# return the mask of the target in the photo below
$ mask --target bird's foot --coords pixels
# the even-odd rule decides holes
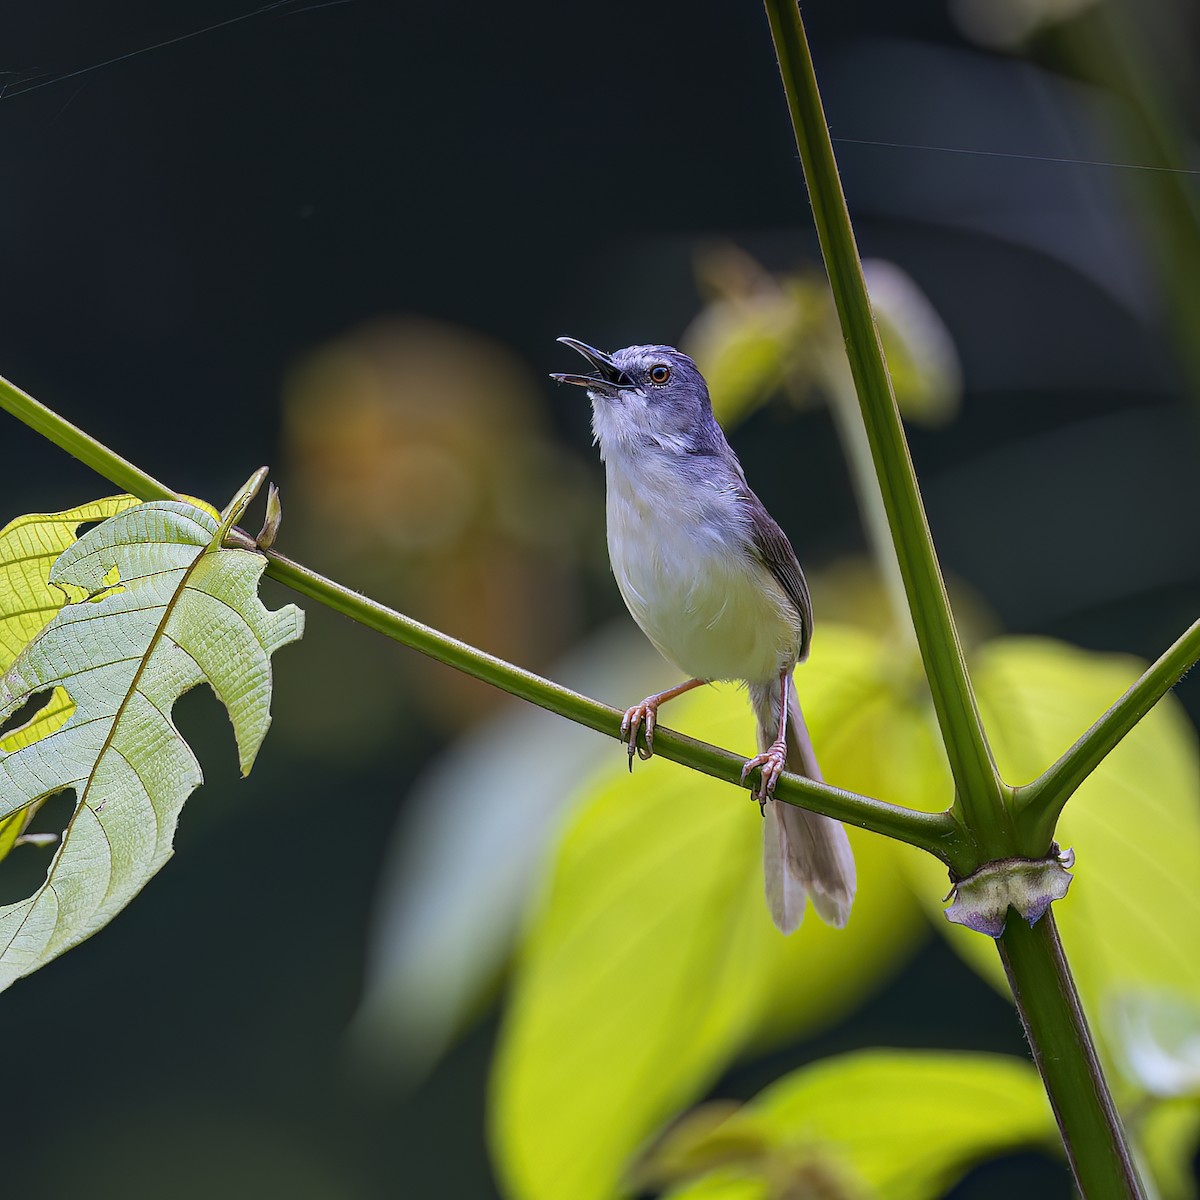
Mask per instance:
[[[741,773],[741,781],[744,785],[748,776],[756,769],[761,768],[760,778],[757,786],[751,789],[753,799],[757,800],[762,808],[772,796],[778,779],[785,769],[787,748],[785,739],[779,739],[770,745],[767,750],[746,761]]]
[[[627,744],[629,767],[631,772],[635,752],[643,760],[647,760],[653,756],[653,740],[656,724],[656,714],[661,701],[659,696],[652,696],[629,708],[625,713],[620,726],[621,741]],[[639,729],[642,731],[644,746],[638,744]]]

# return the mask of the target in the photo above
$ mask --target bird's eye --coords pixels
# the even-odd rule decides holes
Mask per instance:
[[[649,372],[649,377],[652,383],[660,386],[666,384],[671,377],[671,371],[670,367],[664,364],[658,364],[651,368]]]

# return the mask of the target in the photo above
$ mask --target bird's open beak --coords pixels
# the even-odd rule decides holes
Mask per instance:
[[[594,390],[612,391],[624,387],[634,387],[633,380],[618,367],[610,356],[578,340],[568,337],[559,337],[557,341],[575,350],[590,362],[595,371],[594,375],[586,375],[559,373],[552,373],[550,377],[558,382],[581,386]]]

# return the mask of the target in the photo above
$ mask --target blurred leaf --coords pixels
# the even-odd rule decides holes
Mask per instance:
[[[1141,990],[1118,995],[1110,999],[1107,1026],[1116,1056],[1127,1077],[1135,1081],[1146,1094],[1161,1098],[1200,1097],[1200,1003],[1172,993]]]
[[[538,887],[537,872],[569,806],[574,804],[579,781],[604,764],[613,766],[615,742],[530,704],[515,702],[465,734],[432,761],[410,791],[380,871],[363,1000],[351,1029],[356,1068],[373,1076],[392,1074],[410,1083],[425,1073],[483,1004],[510,955],[522,917]],[[652,691],[666,668],[630,621],[593,636],[548,673],[575,691],[615,702]]]
[[[392,606],[505,658],[541,671],[573,640],[581,622],[577,575],[582,554],[601,562],[603,506],[580,456],[550,435],[539,387],[511,349],[477,331],[411,315],[373,319],[323,344],[297,362],[285,383],[282,418],[287,472],[288,548],[296,558],[320,558],[329,572],[369,594],[386,596]],[[315,613],[305,652],[309,672],[333,679],[338,703],[316,706],[304,689],[286,690],[277,699],[277,733],[336,764],[348,753],[390,754],[409,729],[415,756],[419,731],[437,727],[451,737],[502,702],[503,693],[420,655],[403,656],[379,671],[379,647],[348,622]],[[582,393],[569,398],[586,409]]]
[[[1076,16],[1097,4],[1099,0],[951,0],[950,11],[956,22],[967,37],[985,46],[1011,52],[1019,50],[1030,38]]]
[[[628,777],[615,750],[612,764],[592,785],[557,850],[549,886],[535,913],[520,960],[495,1067],[491,1124],[495,1156],[510,1193],[525,1200],[569,1195],[578,1200],[610,1195],[639,1144],[714,1078],[740,1050],[838,1019],[889,976],[910,951],[921,929],[913,902],[900,883],[886,842],[850,831],[860,863],[860,895],[846,930],[830,930],[810,914],[798,934],[786,939],[775,932],[763,899],[761,818],[746,794],[658,759]],[[920,709],[896,703],[895,652],[870,634],[826,625],[819,632],[812,659],[798,671],[798,687],[825,773],[840,784],[855,788],[888,777],[889,760],[872,753],[876,745],[930,745]],[[706,689],[672,703],[666,723],[722,745],[750,747],[752,724],[745,701],[733,689]],[[921,799],[945,806],[943,775],[898,774]],[[924,760],[918,748],[900,763],[904,769]]]
[[[725,1165],[741,1165],[753,1168],[771,1152],[773,1139],[765,1125],[749,1108],[732,1101],[719,1100],[704,1103],[689,1111],[672,1124],[635,1167],[630,1176],[630,1187],[639,1193],[649,1190],[657,1191],[679,1182],[697,1178]]]
[[[896,265],[886,260],[868,259],[863,262],[863,270],[879,329],[898,405],[905,419],[924,426],[941,426],[957,414],[963,384],[961,365],[949,331],[929,300],[909,275]]]
[[[839,326],[825,275],[806,269],[777,279],[737,247],[723,245],[701,256],[697,270],[713,298],[684,335],[685,348],[697,359],[707,379],[718,419],[725,425],[733,425],[782,390],[798,405],[807,405],[821,389],[853,387]],[[942,425],[957,412],[962,383],[960,362],[948,329],[916,283],[896,265],[882,260],[867,260],[864,269],[898,404],[905,418],[924,425]]]
[[[1151,1105],[1129,1123],[1137,1151],[1149,1164],[1160,1200],[1194,1200],[1197,1195],[1196,1176],[1193,1163],[1197,1144],[1200,1140],[1200,1105],[1195,1101],[1175,1100]]]
[[[1103,1037],[1105,1004],[1112,994],[1139,987],[1164,988],[1200,1000],[1200,957],[1178,930],[1200,928],[1200,773],[1194,732],[1175,698],[1169,696],[1153,709],[1068,802],[1059,827],[1058,844],[1076,850],[1075,882],[1068,897],[1056,906],[1056,919],[1093,1026]],[[1027,783],[1056,759],[1137,677],[1142,667],[1130,657],[1095,654],[1047,639],[1002,638],[982,648],[972,669],[979,703],[1001,773],[1011,783]],[[964,959],[999,988],[1007,990],[997,955],[988,940],[949,924],[939,915],[934,922]],[[932,913],[936,865],[900,851],[911,868],[918,892]]]
[[[760,818],[744,797],[663,762],[629,780],[610,777],[572,822],[558,852],[550,889],[522,954],[494,1070],[492,1135],[500,1170],[515,1197],[604,1197],[615,1188],[627,1158],[646,1135],[704,1086],[735,1050],[759,1002],[756,959],[771,932],[758,877]]]
[[[670,1193],[674,1200],[781,1200],[786,1196],[878,1197],[882,1200],[933,1200],[975,1163],[999,1153],[1054,1141],[1055,1127],[1039,1076],[1031,1064],[999,1055],[877,1050],[831,1058],[798,1070],[769,1086],[737,1116],[772,1144],[753,1167],[724,1167],[698,1182]],[[796,1179],[815,1167],[828,1182],[826,1191],[792,1191]]]
[[[688,331],[684,346],[699,364],[708,383],[715,415],[724,428],[735,426],[788,384],[791,395],[799,402],[807,400],[811,385],[811,372],[800,366],[802,381],[788,365],[797,347],[806,348],[821,329],[813,320],[812,305],[804,305],[800,296],[778,291],[744,300],[714,303]]]
[[[909,950],[911,902],[896,897],[894,862],[918,860],[914,883],[936,924],[986,975],[1000,976],[993,946],[975,934],[956,936],[942,915],[945,873],[933,859],[884,840],[857,836],[861,890],[850,925],[841,936],[810,918],[794,940],[773,937],[760,900],[759,847],[725,786],[655,761],[627,780],[613,767],[568,828],[544,902],[535,914],[504,1031],[494,1084],[493,1138],[500,1167],[520,1200],[564,1193],[586,1198],[610,1195],[639,1144],[741,1052],[817,1026],[845,1012]],[[1060,907],[1060,921],[1090,1007],[1118,981],[1171,985],[1197,968],[1173,934],[1173,919],[1193,921],[1198,870],[1194,751],[1187,725],[1169,708],[1155,713],[1067,808],[1069,836],[1085,863],[1081,876],[1100,875],[1085,906],[1074,904],[1083,884]],[[922,693],[892,647],[867,634],[825,626],[797,682],[826,774],[839,784],[927,810],[945,807],[950,787],[940,748],[930,735]],[[1017,782],[1034,777],[1137,673],[1127,660],[1095,656],[1050,642],[1004,639],[985,649],[975,670],[979,694],[1002,768]],[[726,692],[707,691],[673,704],[668,723],[715,742],[735,746],[748,739],[748,721]],[[1147,819],[1152,843],[1169,841],[1165,873],[1134,849]],[[1138,909],[1147,896],[1159,915],[1148,934],[1125,911],[1131,894]],[[1148,787],[1154,797],[1139,806],[1135,799]],[[1130,880],[1128,857],[1143,870]],[[1126,940],[1115,943],[1106,922]]]
[[[136,497],[125,495],[110,497],[54,514],[30,514],[16,518],[0,531],[0,672],[6,671],[13,660],[69,599],[65,591],[49,585],[50,568],[59,555],[76,540],[79,526],[104,519],[137,503]],[[61,687],[54,689],[34,720],[23,723],[20,729],[0,739],[0,750],[13,751],[44,737],[66,721],[75,707]],[[0,822],[0,861],[7,855],[37,810],[32,806]]]
[[[9,667],[0,683],[0,721],[7,719],[37,693],[61,686],[76,706],[64,725],[35,742],[0,754],[0,819],[68,788],[75,792],[76,806],[43,884],[25,900],[0,908],[0,988],[35,969],[96,931],[122,909],[167,859],[179,810],[202,778],[198,764],[169,718],[175,700],[190,687],[207,680],[225,705],[233,723],[243,774],[249,771],[270,721],[270,654],[302,633],[302,614],[293,604],[271,614],[259,603],[256,587],[266,562],[261,555],[213,545],[220,526],[209,513],[182,502],[160,502],[133,507],[103,522],[60,555],[49,574],[49,583],[81,589],[87,598],[65,606]]]
[[[697,272],[702,288],[713,297],[684,333],[682,347],[698,361],[708,383],[715,414],[723,426],[732,427],[785,386],[799,403],[806,401],[814,379],[810,366],[817,356],[812,353],[813,341],[828,337],[825,309],[830,303],[824,280],[811,272],[786,280],[777,280],[741,248],[728,243],[710,247],[697,257]]]

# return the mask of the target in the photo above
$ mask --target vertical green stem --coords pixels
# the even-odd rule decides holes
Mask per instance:
[[[1013,852],[1012,832],[1005,803],[1005,787],[997,773],[984,734],[920,495],[866,288],[858,252],[832,148],[801,17],[795,0],[764,0],[820,242],[844,335],[851,369],[921,653],[957,790],[956,806],[968,826],[999,858]]]
[[[998,946],[1035,1061],[1044,1081],[1078,1187],[1087,1200],[1127,1200],[1145,1197],[1121,1122],[1097,1058],[1096,1051],[1065,956],[1051,909],[1032,928],[1012,910]]]
[[[997,774],[980,721],[926,519],[867,294],[858,253],[822,107],[803,25],[795,0],[764,0],[820,241],[847,346],[847,351],[912,617],[957,790],[956,811],[982,862],[999,859],[1015,852],[1016,833],[1007,804],[1008,790]],[[1012,912],[999,947],[1038,1068],[1046,1085],[1079,1186],[1088,1200],[1129,1200],[1143,1195],[1116,1111],[1100,1066],[1050,912],[1031,928]]]

